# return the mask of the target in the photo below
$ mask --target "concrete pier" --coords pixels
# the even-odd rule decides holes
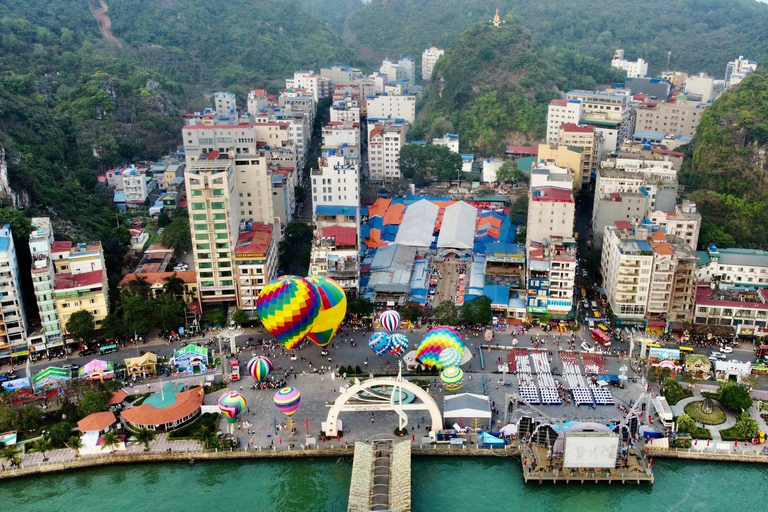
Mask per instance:
[[[355,447],[348,507],[348,512],[368,512],[377,510],[399,512],[407,512],[411,510],[411,449],[410,442],[406,441],[395,444],[393,440],[377,440],[369,443],[356,443]]]

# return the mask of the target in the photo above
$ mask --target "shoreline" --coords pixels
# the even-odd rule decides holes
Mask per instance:
[[[354,454],[354,447],[347,448],[262,450],[244,450],[232,451],[160,453],[116,454],[82,458],[69,462],[41,464],[0,472],[0,481],[15,479],[27,476],[60,473],[70,471],[104,466],[146,464],[177,462],[193,464],[199,461],[236,460],[318,458],[352,458]],[[768,456],[762,455],[714,453],[706,453],[687,451],[652,451],[652,458],[669,459],[694,460],[709,462],[737,462],[755,464],[768,464]],[[516,447],[504,449],[447,449],[423,448],[412,448],[411,455],[425,457],[519,457],[520,451]]]

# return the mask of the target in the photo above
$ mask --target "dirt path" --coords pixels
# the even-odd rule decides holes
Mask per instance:
[[[96,20],[99,27],[100,32],[105,39],[116,44],[119,48],[123,48],[123,42],[112,33],[111,28],[111,20],[107,15],[108,7],[105,0],[88,0],[89,9],[91,13]]]

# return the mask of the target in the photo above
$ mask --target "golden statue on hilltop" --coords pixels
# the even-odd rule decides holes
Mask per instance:
[[[499,10],[497,7],[495,15],[492,21],[493,25],[496,27],[500,26],[501,24],[501,20],[499,14]]]

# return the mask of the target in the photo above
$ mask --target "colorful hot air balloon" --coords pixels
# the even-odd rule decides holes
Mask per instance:
[[[328,345],[337,332],[345,316],[347,307],[347,300],[345,292],[337,282],[332,279],[322,276],[307,277],[308,281],[313,284],[319,295],[321,305],[321,309],[307,337],[319,346],[323,347]]]
[[[218,401],[218,405],[221,412],[227,419],[229,423],[233,423],[237,421],[237,417],[246,407],[246,399],[242,394],[236,391],[230,391],[220,397]]]
[[[409,343],[408,338],[404,334],[398,333],[390,335],[390,355],[392,355],[399,358],[407,350]]]
[[[259,295],[257,302],[257,312],[263,325],[286,349],[295,349],[310,331],[321,310],[320,296],[314,286],[303,277],[295,276],[282,276],[268,283]]]
[[[440,352],[438,361],[439,367],[443,369],[451,367],[460,367],[462,360],[462,355],[457,349],[449,347],[445,349]]]
[[[265,381],[268,375],[271,371],[273,367],[272,363],[268,358],[261,356],[256,356],[249,361],[247,365],[247,371],[256,381],[261,383]]]
[[[387,352],[390,348],[390,337],[388,334],[381,332],[376,332],[370,337],[369,341],[369,345],[376,355],[380,356]]]
[[[445,389],[448,391],[455,392],[462,388],[464,377],[464,371],[457,367],[448,367],[441,372],[441,380]]]
[[[453,328],[445,326],[437,326],[427,332],[418,347],[415,356],[417,361],[426,366],[432,366],[440,368],[439,356],[441,352],[447,348],[455,348],[463,358],[464,348],[463,342],[459,334]]]
[[[379,322],[383,328],[391,333],[395,331],[398,327],[400,322],[400,316],[398,312],[393,310],[388,310],[381,313],[379,317]]]
[[[277,408],[283,413],[288,416],[290,416],[294,414],[298,408],[300,403],[300,393],[297,389],[290,387],[286,387],[279,390],[274,397],[274,402]]]

